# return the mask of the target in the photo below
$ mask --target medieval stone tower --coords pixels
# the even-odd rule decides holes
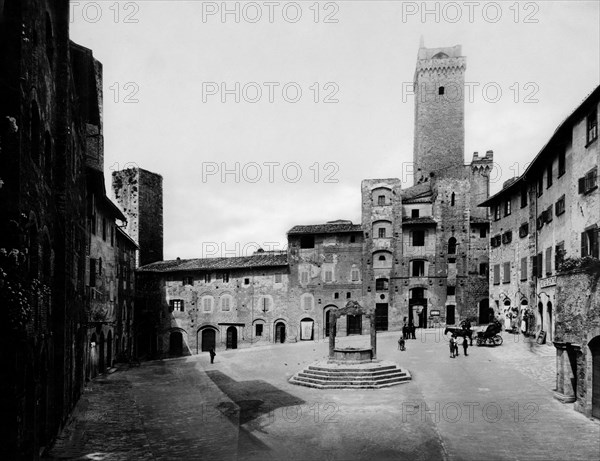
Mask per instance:
[[[138,262],[140,266],[163,260],[163,203],[162,176],[140,168],[133,168],[112,172],[112,186],[114,198],[121,207],[128,219],[126,231],[137,242],[140,248]]]
[[[428,49],[421,44],[419,49],[414,79],[415,105],[414,147],[413,157],[414,167],[414,185],[422,182],[433,172],[442,177],[451,170],[462,168],[464,156],[464,75],[466,68],[466,58],[461,55],[461,46]]]

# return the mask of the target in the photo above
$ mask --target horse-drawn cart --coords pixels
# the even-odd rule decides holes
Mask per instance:
[[[477,346],[488,345],[494,346],[498,346],[502,344],[503,340],[500,334],[501,328],[501,324],[497,321],[487,326],[486,331],[481,331],[477,332],[477,336],[476,340]]]

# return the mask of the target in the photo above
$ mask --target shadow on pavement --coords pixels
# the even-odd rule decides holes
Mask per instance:
[[[244,381],[238,382],[226,375],[220,371],[206,371],[207,376],[240,408],[234,408],[231,404],[223,402],[219,405],[218,409],[233,422],[238,424],[239,431],[237,452],[240,460],[244,461],[274,459],[269,447],[242,426],[247,423],[263,415],[274,412],[277,408],[303,404],[305,401],[285,392],[270,384],[261,380]]]

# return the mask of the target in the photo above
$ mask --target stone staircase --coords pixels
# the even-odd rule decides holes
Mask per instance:
[[[298,385],[322,389],[337,389],[341,388],[364,389],[377,389],[400,384],[411,380],[411,376],[408,370],[402,370],[395,364],[391,362],[373,362],[364,364],[330,363],[326,361],[321,361],[307,367],[290,378],[290,383]]]

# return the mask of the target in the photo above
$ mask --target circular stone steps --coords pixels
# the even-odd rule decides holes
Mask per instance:
[[[406,370],[400,369],[395,363],[384,361],[377,361],[353,365],[346,363],[329,363],[325,361],[320,361],[295,374],[289,380],[293,384],[322,389],[355,388],[376,389],[400,384],[411,380],[411,374]]]

